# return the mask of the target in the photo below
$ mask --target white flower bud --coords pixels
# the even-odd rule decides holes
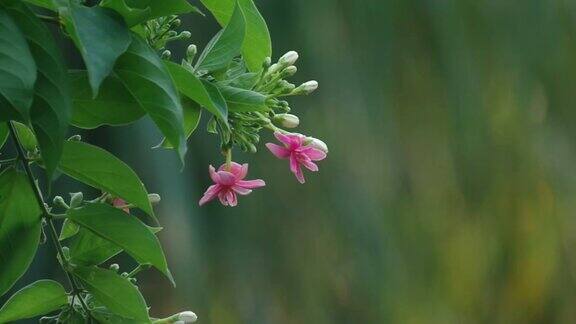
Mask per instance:
[[[321,140],[313,137],[308,137],[306,141],[309,144],[306,144],[322,151],[327,154],[329,151],[327,144]]]
[[[297,72],[297,67],[295,66],[289,66],[282,71],[282,76],[285,77],[290,77],[296,74]]]
[[[309,94],[313,92],[318,89],[319,85],[317,81],[309,81],[304,83],[294,90],[295,93],[298,94]]]
[[[294,115],[290,114],[278,114],[274,116],[274,121],[279,124],[283,127],[288,128],[294,128],[298,127],[299,123],[300,122],[298,117]]]
[[[179,313],[178,317],[178,321],[182,321],[182,323],[186,323],[187,324],[196,322],[198,318],[196,314],[194,312],[190,311],[187,311]]]
[[[279,59],[278,64],[284,67],[286,66],[290,66],[295,64],[299,57],[299,54],[295,51],[290,51],[285,54]]]
[[[154,205],[160,203],[161,199],[161,196],[157,194],[153,193],[152,194],[148,194],[148,198],[151,204]]]
[[[197,53],[197,46],[193,44],[192,44],[188,46],[186,53],[186,56],[191,62],[196,55]]]
[[[71,196],[70,203],[70,208],[77,208],[81,206],[83,202],[83,193],[81,192],[77,192],[79,193],[70,193],[70,198]]]
[[[188,31],[184,31],[180,33],[179,38],[183,39],[187,39],[191,38],[191,33]]]

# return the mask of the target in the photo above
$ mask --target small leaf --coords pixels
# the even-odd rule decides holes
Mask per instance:
[[[17,134],[19,142],[23,148],[27,151],[32,152],[36,151],[38,144],[36,137],[32,130],[24,124],[17,122],[12,122]]]
[[[10,167],[0,174],[0,273],[0,296],[10,289],[13,285],[26,271],[34,258],[40,239],[41,223],[41,211],[36,201],[34,193],[26,176]]]
[[[219,89],[226,101],[230,111],[237,112],[265,111],[269,108],[266,105],[266,96],[254,91],[238,88],[227,86],[219,86]]]
[[[176,148],[179,153],[182,162],[186,153],[186,136],[183,125],[183,112],[178,93],[168,72],[162,61],[152,49],[138,35],[133,35],[133,42],[127,52],[119,59],[115,69],[116,73],[141,106],[150,116],[171,144]]]
[[[272,50],[270,34],[265,21],[252,0],[238,0],[246,21],[246,34],[242,48],[243,56],[249,70],[254,72],[262,69],[262,65],[265,59],[272,56]],[[226,26],[230,20],[233,14],[236,0],[200,0],[213,14],[221,26]]]
[[[227,67],[235,57],[239,55],[241,51],[246,29],[244,16],[239,6],[237,4],[233,15],[226,27],[211,40],[202,53],[197,61],[196,70],[201,71],[206,71],[211,72],[221,70]]]
[[[136,286],[135,286],[126,278],[122,277],[112,270],[107,270],[95,267],[87,267],[79,266],[73,269],[74,275],[80,279],[86,288],[94,297],[98,301],[108,308],[113,313],[129,319],[137,320],[143,323],[150,323],[146,302]]]
[[[81,5],[71,4],[69,12],[69,23],[66,24],[67,30],[70,33],[82,55],[88,71],[90,84],[92,88],[94,97],[96,97],[101,83],[111,72],[117,59],[127,50],[131,42],[130,32],[122,18],[119,14],[112,10],[100,7],[88,7]]]
[[[69,219],[65,219],[59,236],[59,240],[62,241],[72,237],[76,235],[79,231],[79,226],[75,223]]]
[[[135,217],[129,215],[118,209],[106,204],[90,204],[81,208],[75,209],[70,209],[67,214],[68,218],[97,235],[115,244],[123,249],[137,261],[142,264],[151,264],[168,277],[173,284],[173,278],[167,266],[166,260],[159,241],[151,229]]]
[[[36,63],[38,70],[38,76],[35,88],[36,94],[30,111],[33,126],[39,145],[48,178],[51,181],[62,152],[62,147],[67,131],[71,113],[71,105],[66,68],[61,54],[50,32],[28,7],[19,1],[12,1],[5,4],[9,13],[24,34]]]
[[[171,62],[165,62],[165,64],[173,78],[177,88],[182,94],[196,102],[226,123],[227,123],[228,113],[228,108],[224,99],[217,88],[209,82],[197,78],[194,74],[181,66]]]
[[[193,6],[186,0],[164,0],[160,1],[156,0],[127,0],[127,3],[130,7],[144,9],[149,7],[151,12],[148,18],[149,19],[173,15],[184,14],[192,12],[200,12],[197,7]]]
[[[182,103],[184,111],[184,126],[186,133],[187,139],[191,136],[197,128],[199,124],[201,117],[202,110],[200,106],[195,102],[188,98],[183,98]],[[173,147],[169,142],[164,139],[159,146],[166,148],[172,149]]]
[[[73,105],[72,124],[77,127],[87,129],[93,129],[104,125],[117,126],[125,125],[137,121],[146,114],[138,103],[117,76],[112,75],[105,79],[101,86],[98,96],[94,100],[88,81],[88,77],[86,71],[74,71],[69,74],[71,79],[72,89]]]
[[[27,121],[29,118],[29,111],[33,100],[34,86],[36,79],[36,65],[31,53],[27,42],[22,32],[13,19],[1,6],[0,9],[0,41],[3,45],[0,48],[0,96],[7,100],[9,104],[3,104],[0,113],[0,121],[4,121],[12,119],[18,119]]]
[[[4,305],[0,310],[0,323],[10,322],[34,317],[47,314],[60,309],[68,303],[68,298],[65,289],[58,282],[50,280],[40,280],[29,285],[16,292]]]
[[[146,21],[151,18],[152,12],[150,7],[142,8],[144,9],[129,7],[125,0],[103,0],[100,4],[101,7],[108,8],[112,9],[119,13],[124,19],[127,25],[131,27]]]
[[[74,141],[66,141],[64,147],[64,152],[59,167],[62,172],[77,180],[104,191],[119,197],[141,209],[155,219],[152,207],[149,201],[147,192],[143,184],[135,173],[130,167],[110,153],[98,147],[86,143]]]

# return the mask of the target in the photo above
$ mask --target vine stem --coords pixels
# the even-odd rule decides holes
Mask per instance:
[[[10,134],[13,139],[18,154],[18,158],[21,162],[30,184],[33,189],[36,200],[42,212],[42,216],[48,225],[50,236],[56,248],[59,262],[72,288],[72,294],[77,296],[83,309],[91,322],[91,315],[88,307],[80,294],[81,290],[78,283],[75,280],[65,265],[66,260],[62,245],[60,243],[52,215],[45,204],[42,194],[37,184],[21,144],[14,126],[12,122],[8,122]]]

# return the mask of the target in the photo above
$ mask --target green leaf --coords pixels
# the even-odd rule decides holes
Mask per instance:
[[[89,230],[81,228],[72,242],[70,246],[70,263],[84,266],[99,265],[107,261],[111,258],[122,252],[122,249],[115,244],[94,234]]]
[[[34,5],[40,7],[54,11],[57,9],[55,4],[54,4],[52,0],[23,0],[26,2]]]
[[[34,194],[26,175],[9,167],[0,176],[0,275],[0,296],[10,289],[13,285],[24,273],[32,262],[40,240],[41,222],[41,213]]]
[[[81,5],[71,4],[69,12],[69,23],[66,24],[67,30],[74,40],[85,62],[89,77],[90,84],[92,88],[94,97],[96,97],[101,83],[112,71],[116,60],[127,50],[131,43],[131,38],[129,30],[120,15],[114,11],[106,8],[98,7],[88,7]]]
[[[98,96],[94,100],[88,81],[88,74],[84,71],[74,71],[69,74],[72,86],[73,113],[71,122],[74,126],[86,129],[93,129],[105,125],[116,126],[120,126],[128,124],[138,120],[146,114],[138,103],[117,76],[112,75],[105,79],[101,86]]]
[[[66,68],[61,54],[50,32],[28,7],[19,1],[7,1],[5,5],[13,19],[24,34],[36,63],[38,70],[38,76],[35,88],[36,93],[31,111],[32,125],[36,135],[48,178],[52,178],[62,152],[62,146],[66,136],[71,113],[71,105]]]
[[[141,8],[135,8],[128,6],[125,0],[103,0],[100,4],[101,7],[108,8],[112,9],[119,13],[124,19],[127,25],[131,27],[150,19],[152,12],[150,7]]]
[[[79,231],[79,226],[75,223],[69,219],[65,219],[59,236],[59,240],[62,241],[72,237],[76,235]]]
[[[6,123],[0,123],[0,148],[1,150],[7,140],[9,135],[9,131],[8,127]]]
[[[12,122],[21,145],[26,151],[33,152],[37,149],[38,143],[35,135],[31,129],[25,125],[21,123],[17,122]]]
[[[79,266],[74,269],[74,275],[80,279],[86,288],[94,297],[98,301],[108,308],[113,313],[129,319],[137,320],[143,323],[150,323],[146,302],[136,286],[135,286],[126,278],[122,277],[112,270],[107,270],[95,267],[87,267]]]
[[[0,323],[10,322],[34,317],[47,314],[60,309],[68,303],[68,298],[65,289],[58,282],[50,280],[39,280],[21,289],[12,296],[0,310]]]
[[[164,62],[169,71],[180,93],[196,102],[226,123],[228,118],[228,108],[224,99],[217,88],[211,83],[197,78],[194,74],[181,66],[171,62]]]
[[[152,230],[135,217],[131,216],[116,208],[106,204],[90,204],[81,208],[75,209],[70,209],[67,214],[68,218],[97,235],[115,244],[123,249],[137,261],[142,264],[150,264],[155,267],[169,278],[172,283],[174,282],[167,265],[166,260],[159,241]]]
[[[31,53],[27,42],[21,30],[7,12],[0,6],[0,96],[7,100],[9,104],[2,104],[2,108],[0,111],[0,121],[5,121],[11,119],[29,120],[29,111],[33,100],[34,86],[37,77],[36,70],[36,65]]]
[[[188,98],[183,98],[182,103],[184,111],[184,126],[188,139],[192,135],[197,128],[200,122],[202,109],[197,103]],[[169,142],[164,139],[159,146],[165,148],[172,149],[173,147]]]
[[[156,18],[161,17],[173,15],[184,14],[192,12],[199,12],[198,8],[192,5],[186,0],[164,0],[160,1],[156,0],[126,0],[128,7],[144,9],[149,7],[151,11],[148,19]]]
[[[249,69],[254,72],[262,69],[262,65],[265,59],[272,56],[272,50],[270,34],[265,21],[252,0],[237,0],[244,14],[246,22],[246,34],[242,50],[244,59]],[[221,26],[225,26],[230,20],[233,14],[236,0],[200,0],[213,14]]]
[[[227,86],[219,86],[219,89],[226,101],[230,111],[237,112],[265,111],[269,108],[266,105],[266,96],[254,91],[238,88]]]
[[[186,153],[186,136],[183,125],[183,111],[178,93],[171,77],[162,61],[152,49],[138,35],[133,35],[133,41],[128,51],[119,59],[115,69],[117,74],[140,105],[150,116],[170,143],[176,148],[179,153],[182,162]]]
[[[110,153],[98,147],[83,142],[73,141],[66,141],[64,147],[64,152],[59,167],[62,172],[73,178],[86,184],[117,196],[141,209],[155,219],[154,213],[148,198],[148,194],[143,184],[134,171],[126,164]]]
[[[206,71],[211,72],[221,70],[227,67],[235,57],[240,54],[245,35],[246,26],[244,16],[239,6],[237,4],[233,15],[226,27],[213,38],[206,47],[198,59],[196,66],[196,70],[201,71]]]

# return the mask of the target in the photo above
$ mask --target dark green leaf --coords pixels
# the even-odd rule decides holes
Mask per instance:
[[[71,4],[69,12],[69,23],[66,24],[67,30],[73,37],[78,48],[84,59],[89,76],[89,81],[93,91],[93,96],[96,97],[101,83],[111,72],[117,59],[127,50],[131,42],[130,32],[121,16],[113,10],[96,6],[97,7],[88,7],[81,5],[77,5]]]
[[[72,221],[68,219],[66,219],[63,224],[62,229],[59,236],[59,240],[62,241],[72,237],[76,235],[79,231],[79,226],[75,223]]]
[[[97,235],[115,244],[123,249],[137,261],[142,264],[151,264],[168,277],[173,283],[173,279],[167,265],[166,260],[159,241],[152,230],[135,217],[131,216],[116,208],[106,204],[90,204],[81,208],[68,210],[67,216],[76,223]]]
[[[86,71],[75,71],[70,73],[70,77],[72,85],[73,106],[72,123],[74,126],[87,129],[93,129],[104,125],[119,126],[131,123],[143,117],[145,113],[138,103],[117,76],[113,75],[109,76],[102,84],[97,98],[93,99],[90,87],[88,81],[88,77]]]
[[[52,0],[25,0],[25,2],[27,2],[36,6],[51,10],[55,11],[56,10],[56,6],[53,2]]]
[[[38,77],[35,87],[36,94],[31,111],[32,124],[37,138],[48,178],[52,178],[62,152],[62,147],[67,131],[71,113],[71,105],[66,68],[61,54],[51,34],[44,24],[38,19],[32,11],[19,1],[9,1],[4,4],[18,26],[23,32],[27,40],[38,69]]]
[[[266,96],[254,91],[238,88],[227,86],[220,86],[219,89],[226,101],[228,105],[230,111],[237,112],[264,111],[268,109],[266,105]]]
[[[164,0],[160,1],[156,0],[126,0],[128,7],[144,9],[149,7],[151,11],[149,19],[173,15],[182,14],[193,12],[199,12],[198,8],[192,5],[186,0]]]
[[[34,193],[25,175],[11,168],[4,171],[0,176],[0,282],[0,296],[10,289],[15,282],[22,276],[29,266],[33,259],[39,243],[41,227],[41,211],[36,203]]]
[[[0,123],[0,149],[3,147],[7,140],[9,135],[9,131],[8,127],[6,123]]]
[[[146,303],[137,287],[132,284],[127,278],[122,277],[112,270],[107,270],[95,267],[87,267],[79,266],[74,269],[74,275],[80,279],[86,288],[94,297],[98,301],[108,308],[113,313],[129,319],[137,320],[143,323],[150,323]]]
[[[200,122],[202,109],[197,103],[188,98],[183,98],[182,103],[184,111],[184,126],[188,139],[192,135],[197,128]],[[165,148],[174,148],[169,142],[164,139],[160,145]]]
[[[10,322],[34,317],[47,314],[63,307],[68,303],[68,298],[65,289],[57,282],[50,280],[41,280],[24,287],[13,295],[0,310],[0,323]]]
[[[27,42],[22,32],[13,19],[1,6],[0,9],[0,94],[9,104],[2,104],[2,108],[0,111],[0,120],[5,121],[11,119],[29,120],[29,111],[33,100],[34,86],[37,77],[36,70],[36,65],[31,53]]]
[[[246,21],[246,34],[242,50],[244,59],[248,68],[252,71],[260,71],[265,58],[272,56],[272,49],[270,35],[265,21],[252,0],[238,0]],[[233,14],[236,0],[200,0],[212,13],[220,24],[223,26],[227,25]]]
[[[127,25],[131,27],[138,24],[150,19],[152,12],[150,7],[140,8],[135,8],[128,6],[125,0],[103,0],[100,4],[101,7],[109,8],[114,10],[120,14],[124,19]]]
[[[217,88],[207,81],[203,81],[195,76],[193,73],[181,66],[171,62],[165,62],[165,63],[173,78],[179,91],[185,96],[196,102],[226,123],[227,123],[228,113],[228,109],[225,101]]]
[[[240,54],[245,35],[246,27],[244,16],[239,6],[236,6],[232,17],[226,27],[213,38],[204,50],[197,61],[196,70],[201,71],[206,71],[211,72],[221,70],[227,67],[232,61],[232,59]]]
[[[130,167],[110,153],[98,147],[86,143],[74,141],[66,141],[64,147],[64,152],[59,167],[62,172],[77,180],[104,191],[119,197],[141,209],[153,218],[154,214],[148,198],[148,194],[143,184],[135,173]]]
[[[182,162],[187,149],[186,144],[186,136],[183,125],[183,112],[178,93],[168,72],[162,61],[153,50],[138,35],[133,35],[133,42],[128,50],[119,60],[115,69],[117,74],[140,105],[150,116],[171,144],[178,150]]]

